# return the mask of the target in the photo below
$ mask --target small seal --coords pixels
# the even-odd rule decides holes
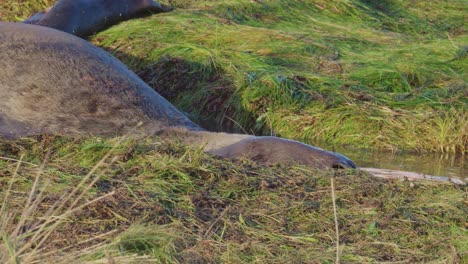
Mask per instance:
[[[0,137],[12,138],[38,134],[53,134],[75,136],[97,135],[104,136],[121,135],[133,130],[137,124],[143,123],[139,135],[158,135],[162,137],[177,137],[190,144],[203,146],[204,150],[218,156],[235,159],[245,156],[266,164],[278,163],[298,163],[319,168],[356,168],[355,163],[342,155],[317,148],[295,141],[272,137],[258,137],[246,135],[208,132],[199,127],[145,83],[121,62],[105,51],[78,37],[51,28],[21,23],[8,23],[0,22],[0,118]]]
[[[53,7],[48,10],[37,13],[23,22],[29,24],[33,24],[57,29],[81,37],[85,37],[89,36],[121,21],[153,12],[154,13],[166,12],[171,9],[153,0],[59,0]]]

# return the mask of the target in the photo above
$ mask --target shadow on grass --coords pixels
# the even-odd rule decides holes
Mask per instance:
[[[244,133],[253,133],[253,131],[246,131],[239,123],[252,125],[248,127],[253,127],[255,123],[255,115],[243,107],[240,103],[242,100],[236,93],[236,87],[233,80],[221,69],[209,69],[204,65],[195,61],[190,61],[180,57],[163,56],[157,60],[150,60],[140,57],[134,56],[116,49],[107,48],[105,49],[123,62],[131,67],[140,78],[162,96],[186,114],[192,120],[207,130],[215,132]],[[238,122],[232,118],[237,113],[242,113],[247,121]]]

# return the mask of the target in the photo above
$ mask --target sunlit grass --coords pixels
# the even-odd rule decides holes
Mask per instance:
[[[48,156],[43,174],[51,184],[45,190],[34,214],[29,216],[23,230],[31,230],[31,235],[19,238],[4,236],[0,243],[1,255],[6,246],[25,245],[35,233],[34,223],[43,223],[49,219],[62,222],[30,259],[56,262],[79,261],[90,263],[129,262],[137,263],[239,262],[246,263],[257,262],[280,263],[308,261],[333,262],[336,254],[335,227],[330,181],[331,172],[317,171],[302,167],[260,166],[247,160],[237,163],[216,159],[196,149],[153,138],[138,141],[126,140],[112,151],[113,162],[98,169],[96,175],[102,175],[90,189],[84,190],[82,202],[86,203],[109,193],[113,195],[59,217],[46,216],[50,209],[64,194],[69,192],[94,169],[95,165],[110,149],[96,148],[96,139],[73,140],[61,138],[32,138],[20,140],[0,142],[2,157],[0,161],[0,186],[7,186],[14,180],[7,202],[6,215],[21,214],[37,169]],[[463,262],[467,253],[465,220],[464,187],[447,184],[424,182],[404,182],[375,178],[356,172],[349,171],[335,174],[336,214],[340,237],[340,260],[354,262],[401,261],[414,262],[441,262],[452,260]],[[11,218],[7,229],[16,229],[19,218]],[[116,140],[98,140],[102,145],[111,146],[116,145]],[[5,200],[5,194],[1,193],[0,204]],[[21,166],[14,160],[22,160]]]
[[[361,147],[466,153],[466,129],[456,129],[449,133],[440,132],[438,123],[450,123],[455,114],[463,122],[467,102],[466,86],[468,66],[466,52],[467,35],[463,26],[466,8],[461,1],[410,1],[392,0],[375,2],[362,0],[342,1],[280,1],[276,0],[260,1],[215,1],[199,0],[195,1],[161,1],[178,8],[172,12],[124,22],[97,35],[92,41],[115,54],[158,91],[183,110],[195,121],[210,129],[277,135],[309,141]],[[0,10],[8,10],[3,20],[15,20],[14,16],[23,17],[47,5],[47,1],[26,1]]]
[[[467,262],[466,200],[464,187],[423,182],[410,183],[372,178],[355,172],[347,172],[335,178],[337,215],[334,214],[330,190],[330,174],[300,167],[263,167],[246,160],[237,164],[213,158],[197,149],[157,139],[126,140],[111,152],[116,156],[95,181],[54,214],[46,214],[62,200],[63,193],[70,193],[93,169],[119,139],[102,139],[30,138],[13,141],[0,141],[0,204],[4,204],[1,219],[0,262],[10,261],[23,248],[24,253],[11,263],[21,263],[24,259],[67,263],[78,260],[87,263],[292,263],[311,262],[332,263],[335,259],[336,247],[334,217],[339,222],[341,261],[358,263],[373,262]],[[91,41],[113,52],[150,84],[196,120],[215,129],[244,131],[259,134],[275,134],[310,142],[321,142],[362,147],[457,153],[466,153],[468,123],[466,111],[467,36],[463,25],[467,10],[462,0],[402,1],[398,0],[372,1],[363,0],[333,1],[168,0],[163,2],[178,7],[176,11],[125,22],[95,36]],[[19,21],[55,2],[42,0],[17,1],[7,0],[0,4],[0,20]],[[72,202],[79,206],[107,194],[113,193],[112,197],[91,203],[81,210],[65,211]],[[43,190],[33,183],[38,171],[50,182]],[[27,201],[30,192],[35,196],[42,191],[42,199]],[[21,218],[23,209],[28,210],[27,217]],[[20,229],[20,236],[11,235]],[[38,232],[40,224],[46,228]]]
[[[160,67],[151,79],[155,88],[162,93],[171,85],[177,86],[178,95],[170,100],[198,121],[205,119],[224,124],[218,129],[240,131],[239,127],[256,134],[276,134],[286,137],[300,139],[310,142],[324,142],[361,147],[466,153],[466,129],[456,129],[442,138],[436,120],[446,124],[454,114],[463,117],[466,110],[466,76],[467,60],[464,52],[467,38],[461,29],[463,16],[457,1],[440,1],[430,4],[420,1],[409,9],[403,1],[393,1],[375,6],[367,1],[227,1],[211,2],[201,1],[185,2],[181,8],[173,12],[123,23],[100,34],[94,39],[94,43],[109,49],[134,69],[149,68],[168,58],[176,58],[188,68],[182,75],[189,76],[187,82],[169,83],[163,77],[169,73]],[[447,12],[428,15],[427,9],[436,6]],[[404,126],[418,123],[418,127]]]

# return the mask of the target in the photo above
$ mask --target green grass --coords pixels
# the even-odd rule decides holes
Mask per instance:
[[[467,90],[467,42],[465,15],[468,11],[464,1],[411,1],[391,0],[375,2],[362,0],[338,1],[269,0],[265,1],[213,1],[201,0],[197,1],[165,1],[178,9],[172,12],[124,22],[91,38],[94,43],[114,53],[160,93],[186,112],[194,120],[209,129],[253,133],[259,135],[272,134],[313,143],[322,142],[335,145],[347,145],[361,148],[466,153],[468,141]],[[31,9],[48,1],[26,1],[29,5],[11,8],[3,20],[14,20],[15,16],[26,17]]]
[[[39,249],[42,254],[54,253],[42,258],[39,253],[35,258],[50,261],[67,261],[66,257],[100,263],[111,259],[155,263],[333,263],[335,256],[335,233],[330,184],[330,172],[316,171],[302,167],[260,166],[246,160],[237,164],[212,158],[196,149],[191,149],[172,142],[162,142],[156,139],[142,141],[126,140],[111,153],[114,162],[107,161],[97,169],[95,174],[105,173],[85,195],[82,202],[88,201],[113,191],[113,195],[90,205],[66,217]],[[335,174],[335,188],[342,261],[351,263],[401,261],[406,262],[462,262],[467,260],[466,191],[464,187],[426,182],[411,183],[375,178],[351,171]],[[43,200],[31,218],[41,222],[48,210],[62,194],[74,188],[104,155],[109,152],[108,146],[115,145],[116,140],[89,139],[75,140],[45,137],[0,142],[2,157],[0,161],[0,186],[5,190],[18,163],[4,158],[18,159],[22,154],[24,163],[20,165],[7,206],[7,211],[10,215],[23,208],[37,168],[25,162],[41,165],[47,160],[42,172],[43,178],[53,183],[45,191]],[[10,247],[21,246],[28,239],[10,239]],[[0,246],[0,254],[4,254],[4,238]],[[6,198],[1,194],[0,203]]]
[[[326,142],[330,144],[364,147],[426,151],[466,153],[468,117],[466,113],[467,93],[465,70],[468,66],[466,56],[467,37],[465,33],[463,12],[467,11],[461,1],[412,1],[410,5],[399,0],[375,6],[364,1],[272,1],[197,1],[182,5],[174,12],[126,22],[97,35],[93,42],[113,52],[134,69],[161,94],[165,95],[168,89],[179,91],[168,98],[199,122],[215,124],[219,130],[241,131],[241,127],[249,133],[278,135],[310,142]],[[160,67],[172,59],[174,67]],[[186,80],[173,81],[182,75]],[[184,71],[176,73],[182,67]]]
[[[305,141],[362,147],[457,153],[466,153],[468,121],[466,91],[467,43],[464,0],[402,1],[397,0],[375,1],[358,0],[336,1],[283,1],[273,0],[207,1],[164,1],[178,8],[174,11],[121,23],[93,37],[91,41],[113,52],[159,92],[189,114],[191,118],[208,128],[262,134],[275,134]],[[302,263],[333,263],[335,259],[335,226],[330,184],[331,172],[317,171],[302,167],[260,166],[247,160],[237,163],[216,159],[196,149],[152,138],[142,141],[126,140],[116,148],[100,167],[95,167],[120,139],[75,139],[42,137],[0,142],[0,204],[5,201],[5,193],[14,175],[13,187],[6,202],[7,210],[0,218],[0,262],[4,262],[38,232],[34,227],[48,219],[61,222],[42,246],[35,243],[26,249],[26,254],[38,249],[33,258],[49,262],[88,261],[92,263]],[[356,171],[346,171],[335,174],[335,188],[342,261],[348,263],[401,262],[468,263],[466,187],[425,182],[412,183],[373,178]],[[49,213],[49,209],[94,169],[96,175],[102,175],[77,201],[79,205],[114,191],[112,196],[95,202],[81,210],[62,217]],[[0,3],[0,21],[19,21],[55,2],[40,0],[18,1],[8,0]],[[50,181],[38,205],[21,226],[21,215],[38,170],[42,176],[39,187]],[[13,236],[11,230],[20,226],[19,236]],[[21,154],[24,160],[16,170]]]

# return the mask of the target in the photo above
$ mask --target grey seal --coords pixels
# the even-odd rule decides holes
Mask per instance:
[[[53,7],[48,10],[37,13],[22,22],[32,24],[49,27],[82,37],[86,37],[102,30],[121,21],[123,21],[150,12],[158,13],[172,10],[168,7],[160,4],[153,0],[59,0]]]
[[[319,168],[356,168],[355,164],[343,155],[327,151],[295,141],[274,137],[259,137],[247,135],[209,132],[202,129],[157,93],[121,62],[105,51],[78,37],[51,28],[21,23],[0,23],[0,136],[13,138],[45,133],[74,136],[96,135],[101,136],[121,135],[131,130],[139,123],[143,123],[139,131],[142,136],[155,134],[161,137],[175,136],[187,143],[202,146],[206,152],[222,157],[235,159],[245,156],[266,164],[278,163],[297,163]]]

